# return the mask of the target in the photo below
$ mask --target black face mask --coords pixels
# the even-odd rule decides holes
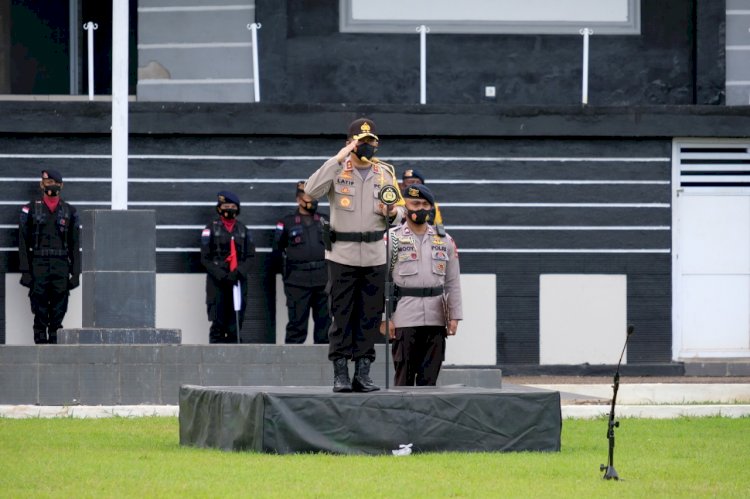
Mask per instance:
[[[356,156],[362,160],[364,159],[371,160],[374,156],[378,148],[368,143],[362,143],[356,146],[356,153],[355,151]]]
[[[301,201],[299,205],[299,206],[311,213],[315,213],[317,211],[318,207],[318,200],[314,200],[309,202]]]
[[[409,220],[418,225],[421,225],[429,221],[431,213],[431,210],[421,209],[419,210],[407,210],[408,218]]]
[[[230,220],[235,219],[238,213],[238,209],[223,209],[225,210],[221,210],[221,216],[226,219]]]
[[[59,196],[61,190],[61,186],[59,185],[48,185],[43,188],[44,191],[47,196],[54,197]]]

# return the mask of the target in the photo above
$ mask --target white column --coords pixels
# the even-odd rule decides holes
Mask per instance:
[[[88,78],[88,91],[89,101],[94,101],[94,31],[98,29],[98,24],[91,22],[82,25],[87,32],[87,56],[88,66],[87,70]],[[73,82],[71,78],[71,95],[73,92]]]
[[[253,56],[253,74],[254,96],[255,102],[260,102],[259,73],[258,51],[257,34],[257,30],[261,28],[261,23],[252,23],[247,25],[247,29],[251,30],[251,36]]]
[[[583,37],[583,60],[582,83],[582,98],[581,102],[585,105],[588,104],[588,85],[589,63],[589,36],[593,34],[593,30],[588,28],[584,28],[578,31]]]
[[[426,104],[426,84],[427,80],[426,71],[426,35],[431,29],[425,25],[421,25],[415,29],[420,33],[420,104]]]
[[[129,76],[128,72],[129,56],[129,0],[113,0],[113,6],[112,25],[113,29],[112,50],[112,201],[112,210],[127,210],[128,196],[128,84]]]

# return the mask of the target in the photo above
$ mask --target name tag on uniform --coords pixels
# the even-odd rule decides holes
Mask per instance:
[[[401,238],[402,243],[399,245],[398,260],[401,262],[418,260],[418,255],[416,251],[416,247],[409,238]]]

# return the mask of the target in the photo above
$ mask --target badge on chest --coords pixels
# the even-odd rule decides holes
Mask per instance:
[[[415,261],[419,259],[418,254],[416,248],[415,240],[411,237],[403,236],[399,238],[399,246],[398,259],[400,262],[411,261]]]

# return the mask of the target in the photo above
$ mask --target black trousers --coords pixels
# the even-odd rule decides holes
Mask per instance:
[[[208,319],[211,323],[209,334],[209,343],[237,343],[237,318],[234,310],[232,284],[222,284],[216,291],[212,302],[207,304]],[[242,326],[246,307],[247,286],[244,282],[242,285],[242,303],[240,311],[237,312],[239,319],[239,325],[240,331]]]
[[[67,259],[58,257],[35,257],[32,263],[33,282],[29,291],[31,310],[34,315],[34,322],[33,326],[35,343],[39,344],[48,343],[56,343],[57,330],[62,327],[62,322],[67,311],[69,295],[68,284],[70,267]]]
[[[445,349],[445,337],[446,331],[444,326],[422,326],[407,328],[396,328],[396,336],[392,345],[395,372],[394,379],[394,386],[435,386],[444,357]]]
[[[366,267],[349,266],[329,261],[328,266],[329,279],[328,284],[330,310],[332,321],[329,331],[329,361],[344,358],[355,360],[362,358],[375,359],[374,343],[379,334],[379,326],[384,308],[384,284],[386,265]]]
[[[286,343],[293,344],[303,344],[307,337],[308,319],[312,311],[314,326],[314,343],[319,344],[328,343],[328,330],[330,326],[330,319],[328,305],[328,298],[325,285],[321,286],[305,287],[285,284],[284,288],[288,313],[288,322],[286,328]]]

